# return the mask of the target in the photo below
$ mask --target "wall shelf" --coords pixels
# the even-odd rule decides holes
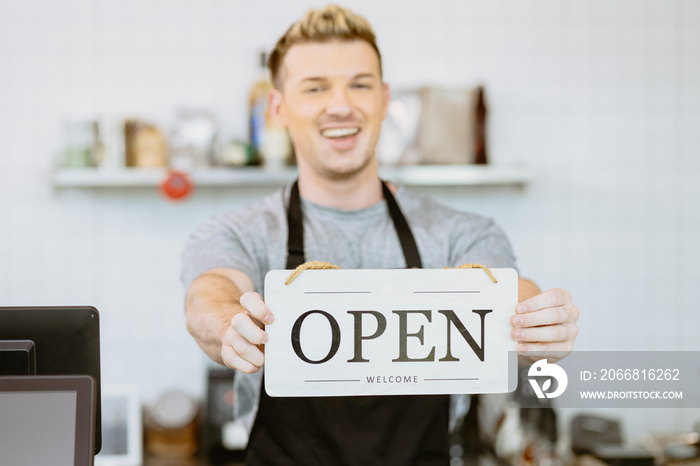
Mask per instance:
[[[524,167],[507,167],[484,165],[417,165],[413,166],[380,166],[380,175],[384,178],[402,185],[417,186],[526,186],[534,177],[534,172]],[[52,184],[56,188],[138,188],[157,187],[165,177],[166,169],[121,168],[116,169],[77,168],[61,168],[52,173]],[[189,174],[196,187],[271,187],[282,186],[295,178],[297,174],[296,167],[269,168],[263,167],[239,167],[235,168],[203,168],[190,170]]]

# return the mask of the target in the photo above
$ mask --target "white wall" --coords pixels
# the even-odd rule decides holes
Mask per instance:
[[[489,98],[491,158],[497,164],[526,163],[538,170],[539,178],[526,189],[427,189],[450,205],[492,216],[509,232],[522,272],[544,286],[571,289],[581,311],[579,349],[699,350],[700,314],[693,302],[700,277],[700,207],[700,2],[692,0],[563,1],[555,0],[451,0],[385,2],[358,0],[345,3],[373,22],[384,58],[385,78],[396,87],[486,84]],[[306,9],[295,2],[215,0],[37,0],[0,3],[0,305],[92,304],[101,311],[104,383],[138,382],[147,400],[173,386],[200,396],[203,392],[206,361],[184,328],[183,291],[179,282],[179,253],[188,234],[208,215],[252,200],[263,190],[201,189],[187,203],[169,204],[151,190],[52,190],[48,175],[63,143],[62,122],[67,118],[103,115],[145,117],[167,126],[180,107],[204,107],[216,113],[225,136],[245,137],[246,89],[255,77],[258,50],[268,47]],[[697,412],[641,410],[625,413],[631,433],[688,429],[700,416]]]

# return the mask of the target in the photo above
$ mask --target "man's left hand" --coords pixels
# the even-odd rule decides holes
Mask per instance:
[[[562,289],[551,289],[524,300],[516,306],[516,313],[511,320],[513,328],[511,335],[518,342],[517,350],[521,357],[526,355],[528,360],[538,360],[538,354],[548,358],[550,362],[560,359],[572,351],[578,332],[576,322],[579,316],[579,311],[572,301],[571,293]]]

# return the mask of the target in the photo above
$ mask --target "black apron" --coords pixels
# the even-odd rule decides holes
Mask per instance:
[[[364,465],[400,466],[404,465],[439,466],[449,464],[448,439],[449,395],[412,395],[388,396],[271,398],[266,394],[263,383],[258,411],[247,447],[246,464],[251,466],[266,465],[317,465],[321,466]],[[297,181],[292,186],[287,213],[289,230],[287,268],[293,269],[305,262],[301,205]],[[421,268],[422,264],[414,238],[404,216],[386,184],[382,182],[383,193],[401,244],[408,268]]]

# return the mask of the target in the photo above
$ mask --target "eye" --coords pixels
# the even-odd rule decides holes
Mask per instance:
[[[305,93],[318,93],[326,90],[328,88],[324,86],[313,86],[315,87],[311,87],[304,90]]]
[[[371,84],[367,83],[353,83],[351,86],[351,88],[362,89],[370,89],[372,88]]]

